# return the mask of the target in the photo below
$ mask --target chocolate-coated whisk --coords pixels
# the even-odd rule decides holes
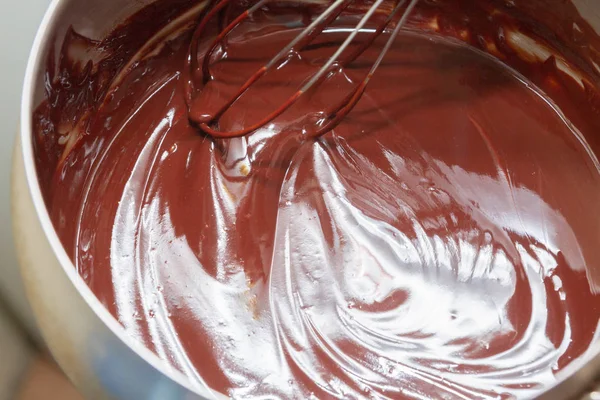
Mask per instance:
[[[411,0],[405,9],[406,0],[397,0],[394,7],[387,17],[371,35],[369,39],[348,56],[341,60],[339,58],[376,11],[387,0],[375,0],[342,44],[320,69],[314,75],[280,106],[255,124],[236,131],[222,131],[217,128],[219,119],[248,89],[288,54],[291,50],[300,49],[308,45],[354,1],[352,0],[333,0],[330,6],[286,46],[262,67],[255,72],[240,88],[214,115],[198,117],[191,115],[192,121],[197,124],[202,131],[215,138],[230,138],[244,136],[264,126],[287,110],[305,93],[314,86],[321,82],[335,62],[344,67],[360,56],[387,27],[404,7],[404,11],[377,58],[364,78],[343,100],[326,112],[327,117],[324,124],[318,127],[315,136],[319,136],[334,128],[354,107],[360,99],[373,75],[379,66],[411,12],[419,0]],[[255,12],[271,0],[260,0],[237,17],[217,35],[209,47],[200,64],[198,58],[198,46],[200,37],[204,34],[210,20],[227,7],[233,0],[218,0],[202,19],[193,34],[190,46],[188,61],[192,79],[188,83],[188,99],[192,99],[194,88],[194,78],[201,69],[202,85],[206,85],[213,78],[210,69],[210,62],[212,55],[229,33]]]

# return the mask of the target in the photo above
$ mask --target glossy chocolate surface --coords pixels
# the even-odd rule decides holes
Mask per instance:
[[[598,235],[600,227],[600,176],[597,159],[600,123],[597,90],[596,35],[571,5],[562,1],[513,2],[422,1],[411,18],[410,31],[401,34],[354,111],[334,130],[316,140],[310,134],[327,106],[347,93],[365,74],[384,42],[378,41],[350,67],[336,70],[322,86],[269,125],[243,138],[216,140],[202,134],[188,119],[185,61],[193,22],[177,20],[194,2],[157,2],[128,20],[102,41],[91,41],[71,30],[48,62],[47,97],[34,114],[37,169],[48,209],[61,239],[85,281],[129,333],[191,379],[238,398],[467,398],[532,396],[555,382],[557,373],[586,350],[595,338],[600,315]],[[227,46],[227,60],[213,64],[214,79],[199,94],[194,104],[209,113],[295,35],[319,7],[301,9],[274,3],[233,34]],[[266,76],[223,116],[222,127],[232,128],[255,121],[285,100],[343,39],[358,10],[352,9],[313,46],[290,56],[281,68]],[[151,40],[161,29],[173,24],[170,35]],[[536,51],[524,51],[522,46],[534,43]]]

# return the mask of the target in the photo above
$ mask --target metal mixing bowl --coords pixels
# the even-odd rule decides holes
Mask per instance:
[[[12,196],[15,239],[27,293],[43,335],[56,360],[85,396],[96,399],[114,398],[121,399],[189,399],[223,397],[204,388],[195,386],[180,373],[161,361],[158,357],[126,335],[124,330],[102,305],[80,277],[57,236],[42,197],[35,168],[32,141],[32,114],[35,108],[44,98],[44,74],[46,57],[54,44],[60,41],[69,26],[88,37],[100,39],[127,17],[153,0],[53,0],[40,27],[33,46],[26,73],[22,100],[21,129],[14,153]],[[592,392],[594,380],[600,376],[600,343],[595,343],[584,357],[572,363],[560,373],[558,383],[538,398],[547,399],[581,398],[600,399],[600,395]],[[575,0],[583,16],[598,30],[600,26],[600,0]]]

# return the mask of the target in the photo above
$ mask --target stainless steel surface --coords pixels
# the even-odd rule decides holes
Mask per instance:
[[[29,299],[44,337],[57,360],[73,381],[87,397],[97,399],[195,399],[205,397],[223,397],[193,384],[181,374],[160,361],[155,355],[129,338],[122,327],[104,308],[79,276],[59,241],[46,210],[37,181],[31,139],[31,114],[44,95],[43,73],[44,61],[54,39],[60,40],[68,26],[72,24],[76,31],[93,38],[101,38],[120,21],[152,0],[53,0],[35,40],[27,69],[23,93],[20,136],[15,148],[12,189],[13,217],[16,246]],[[600,342],[597,342],[583,357],[575,361],[558,376],[560,382],[541,396],[540,399],[561,399],[585,396],[588,400],[600,397],[590,391],[586,394],[585,390],[592,387],[600,369]],[[600,27],[600,2],[596,0],[579,0],[578,5],[591,24]]]

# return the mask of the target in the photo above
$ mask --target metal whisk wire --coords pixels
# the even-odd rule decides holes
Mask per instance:
[[[308,45],[351,4],[352,0],[336,0],[286,46],[250,77],[231,98],[212,115],[199,118],[193,120],[203,132],[215,138],[231,138],[244,136],[255,131],[275,119],[296,103],[301,96],[322,81],[333,65],[337,63],[343,68],[360,56],[386,28],[403,8],[408,0],[397,0],[393,9],[365,43],[343,61],[339,58],[385,0],[376,0],[366,12],[342,44],[314,75],[279,107],[255,124],[236,131],[222,131],[214,128],[220,118],[244,93],[292,50],[296,48],[302,48]],[[377,58],[364,78],[344,99],[331,109],[326,111],[327,118],[318,127],[314,134],[317,138],[334,128],[351,111],[361,98],[368,84],[419,0],[410,1]],[[206,85],[213,78],[210,69],[211,58],[214,52],[231,31],[237,27],[253,13],[271,0],[260,0],[238,16],[218,34],[209,47],[203,59],[201,67],[202,75],[202,85]],[[208,22],[229,5],[232,0],[218,0],[200,22],[193,34],[189,49],[188,64],[191,76],[194,77],[200,67],[198,60],[198,48],[199,40],[207,28]],[[192,99],[194,90],[193,78],[188,83],[188,99]]]

